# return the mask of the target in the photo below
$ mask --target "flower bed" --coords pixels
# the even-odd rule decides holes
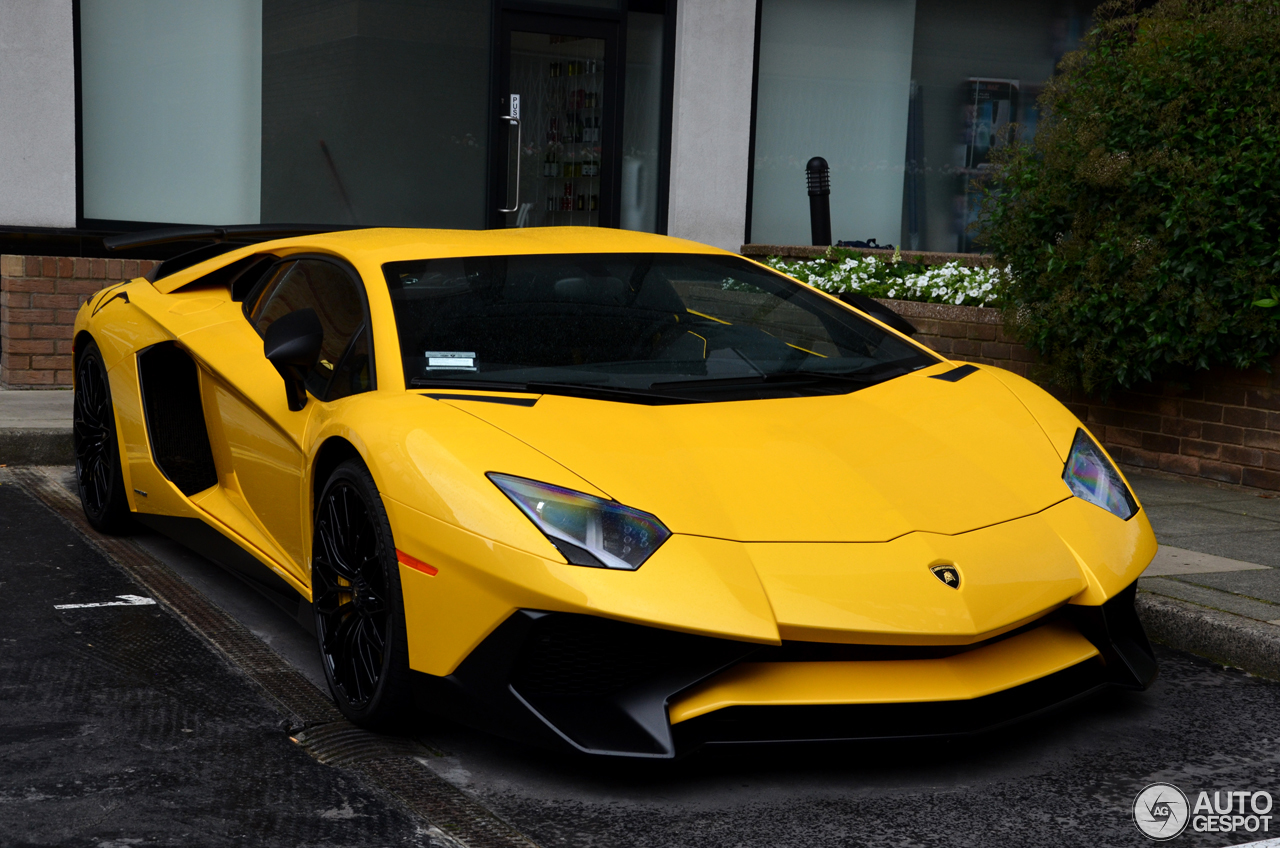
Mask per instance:
[[[771,267],[829,293],[856,292],[872,297],[952,305],[995,306],[997,293],[1004,269],[966,266],[956,262],[927,266],[904,260],[898,251],[883,257],[871,256],[831,247],[824,256],[809,260],[771,256],[763,260]]]

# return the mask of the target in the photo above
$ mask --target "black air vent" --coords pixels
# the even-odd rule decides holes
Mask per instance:
[[[170,341],[147,348],[138,355],[139,376],[148,432],[154,460],[162,472],[185,495],[190,496],[213,486],[218,480],[203,412],[197,367],[190,357]]]

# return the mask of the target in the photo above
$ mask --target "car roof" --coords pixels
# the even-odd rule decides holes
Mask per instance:
[[[274,240],[237,249],[157,281],[156,288],[165,293],[174,291],[217,268],[252,253],[275,253],[281,255],[304,252],[332,253],[360,265],[379,265],[389,262],[450,257],[574,253],[682,253],[736,255],[710,246],[679,238],[625,230],[589,227],[546,227],[484,230],[377,228],[339,231]]]

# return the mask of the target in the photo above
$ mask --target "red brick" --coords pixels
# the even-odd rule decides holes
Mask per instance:
[[[1182,403],[1182,414],[1184,418],[1209,422],[1221,422],[1223,410],[1222,405],[1185,400]]]
[[[1220,456],[1222,461],[1245,466],[1260,467],[1264,466],[1264,456],[1261,450],[1246,448],[1234,445],[1223,445]]]
[[[24,324],[5,324],[4,337],[15,339],[24,339],[31,338],[32,325]]]
[[[1037,361],[1034,352],[1022,345],[1014,345],[1011,350],[1011,358],[1015,361],[1032,363]]]
[[[1280,410],[1280,391],[1269,389],[1257,389],[1253,390],[1249,390],[1247,400],[1248,406],[1254,408],[1261,408],[1271,410]]]
[[[56,283],[52,280],[36,278],[6,278],[3,290],[13,292],[28,292],[51,293],[55,291]]]
[[[1256,469],[1245,469],[1241,481],[1245,485],[1273,491],[1280,491],[1280,471],[1272,471]]]
[[[1263,410],[1240,407],[1225,407],[1224,411],[1223,422],[1229,425],[1256,428],[1266,428],[1267,413]]]
[[[37,277],[42,276],[42,261],[41,257],[31,256],[27,256],[25,263],[25,275],[28,277]]]
[[[74,325],[78,311],[78,307],[74,309],[61,309],[56,311],[55,322],[70,326]]]
[[[55,353],[61,355],[74,355],[74,341],[68,332],[68,338],[55,340]]]
[[[1136,412],[1126,410],[1121,413],[1120,420],[1123,426],[1147,432],[1159,432],[1161,427],[1161,421],[1158,415]]]
[[[1121,462],[1126,464],[1144,468],[1158,468],[1160,459],[1159,455],[1153,452],[1131,447],[1123,447],[1121,450]]]
[[[63,324],[39,324],[37,325],[29,325],[31,328],[31,337],[39,339],[59,339],[70,338],[73,328]]]
[[[1268,420],[1267,429],[1271,430],[1280,431],[1280,412],[1270,412],[1268,415]]]
[[[55,384],[69,386],[73,384],[74,371],[70,370],[58,370],[55,375]]]
[[[1280,470],[1280,452],[1266,451],[1264,454],[1264,463],[1265,467],[1271,470]]]
[[[996,337],[996,326],[992,324],[969,324],[966,329],[966,336],[970,339],[982,341],[994,341]]]
[[[121,260],[117,259],[108,259],[106,262],[106,275],[109,280],[116,281],[122,279],[121,264]]]
[[[57,277],[68,278],[74,276],[74,262],[72,258],[66,257],[62,257],[57,259]]]
[[[105,259],[90,259],[90,272],[88,276],[95,279],[105,279],[107,268]]]
[[[41,276],[52,278],[57,276],[57,260],[53,257],[41,257],[38,275]]]
[[[0,293],[0,305],[11,308],[18,309],[27,309],[31,308],[32,302],[32,295],[24,292],[5,291]]]
[[[1280,451],[1280,432],[1267,430],[1258,430],[1248,429],[1243,432],[1242,442],[1245,446],[1265,450]]]
[[[133,279],[140,276],[138,260],[122,260],[122,265],[121,274],[124,279]]]
[[[1175,455],[1179,453],[1180,440],[1175,437],[1166,436],[1153,433],[1144,433],[1141,439],[1141,447],[1146,450]]]
[[[986,357],[996,360],[1006,361],[1012,359],[1012,346],[995,342],[987,342],[982,345],[982,354]]]
[[[29,339],[13,339],[5,338],[4,343],[4,353],[21,354],[44,355],[53,354],[55,349],[53,341],[49,340]]]
[[[57,288],[57,293],[62,294],[90,295],[95,293],[104,287],[101,281],[90,279],[67,279],[58,281]]]
[[[65,356],[53,355],[51,356],[32,356],[31,362],[34,369],[48,369],[52,370],[73,368],[72,356]]]
[[[46,309],[39,310],[31,309],[7,309],[5,323],[47,324],[55,321],[55,311]]]
[[[1216,384],[1205,386],[1204,393],[1205,400],[1226,405],[1243,406],[1245,402],[1246,392],[1244,387]]]
[[[1207,460],[1201,460],[1199,475],[1204,478],[1227,483],[1240,484],[1243,470],[1238,466],[1224,464]]]
[[[952,340],[948,338],[942,338],[940,337],[927,342],[929,347],[939,353],[946,355],[951,353],[952,345]]]
[[[1108,445],[1117,445],[1139,447],[1143,447],[1143,434],[1137,431],[1111,426],[1107,426],[1105,430],[1104,442]],[[1174,439],[1175,445],[1178,440]]]
[[[1194,439],[1201,439],[1203,423],[1196,421],[1190,421],[1176,417],[1164,417],[1162,421],[1162,430],[1164,434]]]
[[[30,296],[32,300],[31,304],[34,308],[47,309],[55,309],[78,308],[80,303],[78,297],[74,294],[39,294]]]
[[[153,260],[140,260],[139,265],[139,269],[140,275],[148,275],[160,262]]]
[[[1159,468],[1163,471],[1190,476],[1199,476],[1199,460],[1193,457],[1164,454],[1160,458]]]
[[[1209,423],[1204,423],[1202,430],[1202,439],[1225,444],[1241,445],[1243,438],[1243,432],[1241,428]]]
[[[5,352],[3,362],[5,368],[9,371],[27,371],[30,367],[30,356],[13,356],[9,352]]]
[[[1218,458],[1222,447],[1218,443],[1188,439],[1182,439],[1180,447],[1180,453],[1187,456],[1214,459]]]
[[[55,376],[53,371],[37,371],[26,369],[20,371],[15,369],[9,372],[8,382],[17,385],[50,385],[54,384]]]

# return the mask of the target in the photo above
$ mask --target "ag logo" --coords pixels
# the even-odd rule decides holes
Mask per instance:
[[[1190,810],[1186,796],[1181,790],[1169,783],[1155,783],[1144,788],[1136,797],[1133,806],[1133,818],[1138,829],[1148,838],[1159,841],[1169,840],[1181,834],[1187,826],[1190,816]]]
[[[951,565],[937,565],[930,567],[930,571],[942,582],[946,585],[952,588],[958,589],[960,582],[960,575],[957,569]]]

